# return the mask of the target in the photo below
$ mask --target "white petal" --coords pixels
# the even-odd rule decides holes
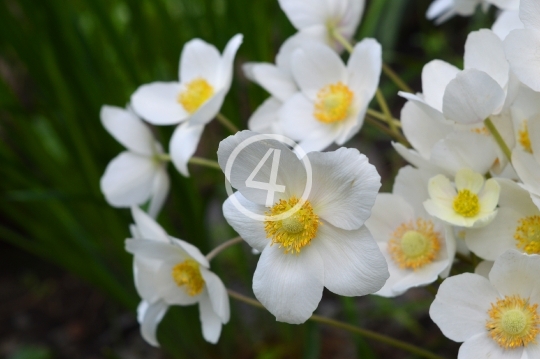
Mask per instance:
[[[208,43],[200,39],[194,39],[187,42],[184,46],[181,55],[179,67],[179,78],[182,83],[187,83],[197,79],[204,79],[211,84],[215,84],[216,80],[218,67],[221,57],[219,52],[214,45]]]
[[[536,161],[540,163],[540,118],[536,112],[535,115],[527,121],[529,137],[531,139],[531,148]]]
[[[213,120],[220,111],[222,105],[229,88],[225,89],[222,89],[218,91],[210,98],[198,108],[196,112],[193,113],[189,119],[189,123],[192,125],[204,125],[208,123]]]
[[[480,333],[466,340],[459,350],[459,358],[468,359],[488,358],[493,359],[518,359],[522,358],[523,348],[519,348],[507,350],[502,349],[486,332],[484,333]]]
[[[168,305],[162,301],[158,301],[154,303],[150,304],[142,300],[138,308],[138,320],[141,325],[140,329],[142,337],[152,346],[159,347],[159,344],[156,337],[157,328],[165,314],[168,309]]]
[[[334,293],[345,296],[360,296],[374,293],[381,289],[389,276],[387,264],[369,230],[364,226],[357,230],[345,230],[337,228],[328,223],[324,223],[319,227],[317,235],[312,242],[312,247],[317,249],[324,263],[324,286]]]
[[[292,74],[291,62],[293,53],[299,48],[308,42],[316,41],[310,35],[300,31],[286,39],[281,46],[276,56],[275,63],[282,71],[287,73]]]
[[[164,166],[156,172],[152,189],[151,199],[148,211],[150,215],[154,218],[156,218],[163,206],[167,198],[169,192],[170,186],[170,180],[167,172]]]
[[[180,123],[190,116],[178,101],[178,96],[181,90],[180,84],[175,82],[156,82],[140,86],[131,97],[131,103],[136,113],[152,124],[159,125],[170,125]]]
[[[504,40],[511,31],[515,29],[523,29],[524,26],[519,17],[519,12],[510,10],[508,11],[503,11],[498,17],[492,27],[492,31],[503,40]]]
[[[185,122],[176,128],[171,138],[169,145],[169,149],[172,161],[179,172],[185,177],[189,177],[188,164],[189,161],[195,152],[201,137],[204,130],[204,125],[193,125],[189,122]]]
[[[453,0],[434,0],[430,5],[427,11],[426,16],[427,19],[432,20],[438,17],[447,12],[452,8],[453,4]]]
[[[537,29],[535,30],[540,30],[540,5],[538,1],[532,0],[521,0],[520,5],[520,17],[526,28]]]
[[[155,150],[154,138],[150,130],[133,112],[117,107],[104,105],[101,109],[100,114],[101,122],[108,132],[119,142],[129,150],[141,155],[152,156]]]
[[[199,311],[202,328],[203,336],[206,341],[211,343],[216,344],[219,339],[221,333],[222,325],[220,318],[214,311],[210,299],[206,293],[205,295],[201,296],[201,300],[199,302]]]
[[[485,72],[495,80],[503,88],[507,85],[509,74],[509,65],[505,56],[503,44],[500,38],[490,30],[486,29],[472,32],[468,35],[465,47],[464,65],[465,69],[476,69]]]
[[[199,294],[192,296],[187,293],[185,286],[180,286],[177,284],[172,276],[172,271],[175,266],[181,263],[186,259],[182,258],[172,258],[170,257],[163,261],[154,278],[154,280],[159,291],[159,295],[164,301],[170,305],[180,305],[182,306],[191,305],[200,301],[202,297],[207,296],[206,288]]]
[[[500,187],[500,194],[498,203],[501,208],[509,207],[525,216],[538,213],[538,209],[531,200],[530,194],[528,192],[515,182],[509,179],[503,178],[495,178]]]
[[[478,194],[482,188],[484,184],[484,178],[481,174],[477,173],[472,170],[468,168],[463,168],[456,173],[455,180],[455,184],[458,191],[460,190],[467,189],[476,194]]]
[[[310,100],[315,101],[317,97],[317,93],[326,86],[340,82],[346,84],[347,80],[347,71],[345,66],[337,54],[329,47],[325,45],[316,43],[308,43],[293,53],[292,62],[292,67],[293,75],[301,90]]]
[[[221,280],[217,275],[210,271],[204,268],[201,268],[201,274],[205,280],[208,293],[213,310],[220,318],[221,322],[225,324],[229,321],[230,317],[230,310],[229,299],[226,288]]]
[[[446,89],[443,100],[443,112],[445,117],[458,123],[469,124],[478,123],[482,122],[491,115],[497,113],[501,109],[505,99],[505,93],[498,83],[485,72],[473,69],[468,69],[457,75],[456,78],[449,83]]]
[[[539,346],[537,342],[535,345],[532,345],[532,344],[528,346],[524,349],[524,353],[521,359],[526,359],[539,358],[540,356],[540,344]]]
[[[283,249],[276,245],[265,247],[260,257],[253,278],[253,290],[256,297],[272,314],[276,316],[276,320],[293,324],[302,324],[310,317],[317,306],[322,296],[324,277],[324,268],[323,261],[316,249],[311,246],[304,247],[298,255],[292,254],[285,254]]]
[[[269,97],[257,108],[248,121],[248,129],[255,132],[262,133],[272,133],[281,134],[283,132],[279,123],[279,112],[283,104],[282,102],[277,99],[273,97]]]
[[[180,261],[187,257],[183,250],[172,244],[143,239],[126,239],[125,243],[126,247],[126,251],[140,257],[150,259],[162,260],[177,259]]]
[[[132,152],[125,151],[121,153],[109,163],[100,181],[101,190],[109,204],[116,207],[128,207],[132,205],[141,204],[147,201],[150,197],[156,171],[156,165],[151,158],[139,155]]]
[[[225,175],[233,187],[237,189],[249,200],[256,203],[270,206],[280,199],[288,199],[292,196],[301,197],[306,185],[306,171],[303,164],[291,150],[280,141],[273,139],[272,135],[259,135],[250,131],[240,131],[236,135],[231,136],[220,142],[218,153],[218,161],[223,171],[227,173],[227,164],[230,160],[230,172]],[[262,189],[247,180],[265,183],[267,188]],[[272,170],[274,171],[275,181],[272,181]],[[277,166],[273,163],[279,159]],[[267,186],[271,186],[272,190]]]
[[[138,207],[136,206],[132,206],[131,209],[132,216],[136,225],[137,231],[140,236],[139,238],[135,237],[137,239],[153,240],[156,241],[169,244],[170,242],[169,238],[165,230],[148,214],[147,214]]]
[[[488,316],[487,312],[490,308],[492,303],[496,301],[499,294],[487,279],[482,276],[466,273],[447,278],[440,286],[434,302],[432,304],[429,311],[430,317],[439,327],[445,336],[452,340],[459,342],[463,342],[475,335],[486,332],[485,325]]]
[[[426,170],[422,170],[414,168],[411,166],[406,166],[401,168],[395,178],[393,189],[393,193],[402,197],[414,210],[417,216],[425,218],[428,216],[424,209],[423,202],[429,198],[428,187],[429,179],[435,175]]]
[[[299,155],[298,147],[302,148],[303,153],[307,153],[315,151],[320,151],[324,150],[329,146],[335,141],[337,142],[336,137],[336,133],[328,131],[329,132],[320,132],[316,133],[309,137],[307,137],[299,141],[298,145],[295,147],[296,151],[295,152]]]
[[[437,280],[438,276],[444,269],[448,267],[449,262],[447,258],[446,259],[427,264],[418,270],[408,271],[409,273],[405,276],[400,281],[396,282],[392,288],[395,292],[402,293],[406,291],[411,288],[422,286],[432,283]]]
[[[209,263],[205,256],[201,252],[198,247],[190,243],[180,239],[173,237],[169,237],[174,244],[182,249],[188,257],[190,257],[195,260],[201,265],[209,269]]]
[[[276,66],[271,64],[260,63],[262,64],[256,64],[252,67],[252,71],[254,78],[257,82],[260,85],[274,97],[283,102],[293,95],[298,91],[296,84],[289,73],[285,72]]]
[[[479,197],[479,201],[481,212],[489,212],[494,211],[498,203],[500,188],[499,184],[495,181],[496,180],[492,178],[487,180],[483,189],[480,193],[478,197]]]
[[[521,253],[515,250],[509,250],[496,259],[489,276],[489,278],[494,287],[504,296],[518,295],[525,299],[530,297],[533,304],[540,304],[540,276],[537,275],[540,273],[540,255],[529,255]]]
[[[388,246],[387,243],[378,242],[377,244],[388,265],[388,269],[390,276],[384,285],[379,291],[373,294],[384,297],[391,298],[403,294],[403,292],[398,292],[393,289],[394,285],[402,279],[406,274],[407,276],[407,271],[402,270],[396,263],[393,259],[391,254],[388,250]]]
[[[489,273],[491,270],[493,266],[494,262],[492,261],[481,261],[476,267],[474,273],[482,276],[488,279],[489,279]]]
[[[341,148],[332,152],[310,152],[308,156],[313,172],[313,183],[309,198],[315,211],[320,217],[338,228],[349,230],[360,228],[369,216],[380,186],[380,177],[374,166],[369,163],[367,157],[355,149]]]
[[[234,196],[243,207],[252,212],[262,216],[265,212],[265,207],[249,201],[240,193],[236,192],[223,203],[223,214],[227,221],[233,228],[250,246],[259,251],[263,250],[269,242],[271,240],[266,238],[266,233],[264,229],[264,222],[258,221],[248,217],[240,211],[234,203],[232,197]]]
[[[416,150],[409,149],[401,144],[396,142],[392,142],[392,145],[398,154],[400,154],[404,159],[415,167],[438,173],[442,173],[449,174],[450,172],[432,163],[427,159],[422,157]]]
[[[376,198],[372,211],[371,217],[365,222],[366,227],[368,228],[377,242],[387,242],[396,228],[401,224],[411,221],[415,219],[415,213],[413,208],[399,195],[388,193],[379,193]]]
[[[528,153],[518,149],[514,149],[512,156],[512,163],[516,172],[524,183],[527,190],[536,195],[540,194],[540,165],[537,163],[532,155]]]
[[[300,0],[279,0],[280,6],[296,29],[300,29],[314,25],[325,23],[325,17],[327,10],[326,2],[323,0],[314,0],[308,3],[308,2]]]
[[[224,90],[225,95],[229,90],[232,82],[234,61],[237,52],[239,48],[243,41],[243,35],[237,34],[231,38],[224,49],[221,61],[219,65],[219,70],[218,70],[216,83],[219,88]]]
[[[441,60],[433,60],[424,66],[422,73],[422,87],[425,100],[428,104],[439,111],[442,111],[443,107],[443,97],[447,86],[456,76],[459,72],[459,69],[452,65]]]
[[[537,50],[540,46],[540,31],[536,31],[527,29],[518,29],[512,31],[505,39],[504,44],[506,56],[512,70],[523,83],[536,91],[540,91],[540,55]]]
[[[356,44],[347,64],[347,68],[349,75],[348,85],[355,95],[363,98],[365,102],[363,105],[367,106],[373,97],[378,86],[382,67],[382,51],[381,46],[376,40],[367,38]]]
[[[135,255],[133,263],[133,269],[135,286],[138,293],[141,298],[150,303],[156,302],[159,298],[159,292],[154,279],[156,273],[161,263],[157,260],[152,260]]]

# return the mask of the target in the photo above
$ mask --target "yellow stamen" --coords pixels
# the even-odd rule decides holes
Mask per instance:
[[[189,114],[193,113],[199,109],[214,93],[214,89],[206,80],[201,78],[198,78],[193,80],[187,84],[185,89],[179,94],[177,100],[184,108]]]
[[[537,312],[538,304],[531,305],[528,300],[523,299],[519,296],[505,296],[504,299],[498,299],[496,303],[492,303],[488,312],[489,318],[485,324],[491,338],[498,343],[498,345],[504,349],[513,349],[519,347],[524,347],[531,343],[536,343],[536,338],[540,330],[540,319]]]
[[[298,210],[290,216],[282,220],[270,220],[270,218],[264,222],[267,238],[272,238],[272,244],[279,243],[279,246],[285,248],[285,253],[294,252],[298,254],[304,246],[309,245],[312,239],[316,236],[320,222],[318,217],[314,212],[310,203],[307,199]],[[268,216],[276,216],[288,211],[300,201],[294,196],[287,201],[281,200],[274,205],[271,210],[265,213]]]
[[[416,270],[434,261],[437,257],[440,251],[442,239],[440,233],[434,230],[434,225],[432,221],[419,218],[415,222],[411,221],[400,225],[393,233],[388,243],[388,249],[394,261],[402,268],[406,268]]]
[[[476,133],[481,135],[490,136],[490,132],[488,130],[485,126],[481,126],[483,127],[479,127],[473,128],[472,127],[471,132]]]
[[[532,153],[532,149],[531,144],[528,128],[527,120],[523,120],[521,128],[518,132],[518,141],[521,145],[527,152]]]
[[[473,193],[467,189],[459,190],[457,195],[454,199],[453,206],[454,211],[460,215],[464,217],[473,217],[477,215],[480,211],[480,207],[479,200],[477,194]]]
[[[347,118],[349,114],[351,105],[353,100],[354,94],[348,87],[340,82],[329,85],[320,90],[317,96],[317,101],[315,105],[314,117],[321,122],[329,124],[341,121]]]
[[[518,243],[517,242],[517,247],[523,250],[529,254],[540,254],[540,216],[535,215],[522,218],[518,221],[518,225],[515,231],[514,237]]]
[[[194,296],[200,294],[204,287],[205,282],[201,274],[199,265],[194,259],[188,259],[183,262],[179,263],[173,267],[172,272],[172,276],[174,280],[179,287],[185,286],[184,288],[189,296]]]

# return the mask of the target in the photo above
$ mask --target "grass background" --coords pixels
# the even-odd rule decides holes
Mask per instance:
[[[139,300],[133,285],[130,256],[123,250],[131,220],[128,210],[110,208],[99,191],[99,180],[108,162],[123,149],[101,126],[98,113],[103,104],[124,106],[137,86],[154,81],[168,81],[177,79],[179,55],[184,43],[197,36],[222,49],[235,33],[244,33],[244,42],[237,56],[235,79],[222,111],[241,128],[245,128],[250,114],[267,96],[264,91],[247,81],[241,72],[241,64],[247,61],[272,61],[279,46],[294,30],[275,0],[0,0],[0,240],[40,257],[79,277],[106,294],[111,301],[134,310]],[[174,358],[229,358],[254,357],[264,359],[292,357],[320,358],[323,332],[316,325],[293,326],[275,323],[269,314],[233,303],[233,316],[217,346],[206,344],[202,338],[196,308],[172,308],[160,328],[159,336],[168,354]],[[370,0],[356,38],[375,37],[382,43],[385,60],[416,90],[420,91],[420,75],[423,64],[437,57],[461,66],[464,42],[469,31],[491,25],[494,13],[478,13],[470,19],[454,19],[439,28],[424,19],[424,14],[429,4],[428,0]],[[221,217],[220,206],[226,196],[221,173],[208,169],[191,167],[192,178],[183,178],[170,166],[172,181],[171,195],[159,220],[171,235],[188,240],[205,252],[234,234]],[[429,302],[422,297],[418,300],[341,299],[326,293],[320,311],[362,325],[380,321],[398,323],[397,335],[443,353],[445,348],[438,332],[428,343],[419,339],[427,334],[421,322]],[[216,259],[212,266],[228,285],[251,295],[250,282],[256,260],[245,247],[234,247]],[[351,143],[374,157],[385,181],[383,189],[389,190],[396,170],[403,164],[388,146],[389,138],[368,125]],[[218,142],[229,134],[214,122],[205,131],[197,155],[215,160]],[[380,348],[358,338],[352,338],[359,358],[383,357]],[[403,103],[396,95],[397,89],[383,74],[381,85],[396,117]],[[161,142],[167,144],[172,131],[171,126],[154,129]],[[388,334],[394,329],[374,324],[369,324]],[[9,259],[0,252],[0,260],[9,263]]]

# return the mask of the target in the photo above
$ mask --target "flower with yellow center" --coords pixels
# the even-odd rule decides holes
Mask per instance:
[[[380,185],[380,178],[375,169],[358,150],[342,148],[332,152],[309,152],[302,161],[286,146],[277,141],[261,140],[249,145],[235,156],[230,173],[226,170],[227,179],[237,191],[226,200],[223,206],[223,213],[228,222],[248,244],[261,253],[253,279],[253,291],[258,300],[280,321],[296,324],[305,322],[317,307],[324,288],[341,295],[358,296],[376,292],[381,288],[388,277],[387,265],[382,254],[364,223],[371,213],[371,209]],[[221,141],[218,152],[218,160],[222,169],[226,169],[232,155],[239,145],[254,138],[255,134],[249,131],[242,131]],[[270,180],[282,188],[282,192],[274,192],[271,200],[267,202],[268,190],[248,186],[249,179],[256,167],[258,182]],[[272,168],[276,169],[273,161],[259,162],[269,150],[280,150],[279,164],[272,179]],[[308,160],[312,171],[303,163]],[[304,193],[310,181],[311,187]]]
[[[242,41],[242,35],[236,35],[227,44],[222,54],[212,45],[198,39],[194,39],[186,43],[180,56],[179,82],[155,82],[140,86],[131,97],[131,102],[135,112],[147,121],[155,125],[173,125],[180,124],[175,130],[169,144],[169,150],[173,164],[185,176],[189,176],[187,164],[196,149],[205,126],[218,114],[231,85],[233,72],[233,64],[236,53]]]
[[[489,179],[485,181],[483,176],[467,168],[459,170],[456,174],[454,184],[452,184],[448,178],[443,175],[438,175],[432,178],[429,182],[428,188],[430,199],[424,202],[425,209],[429,214],[449,223],[457,226],[478,228],[486,225],[494,219],[497,213],[497,205],[499,198],[500,187],[494,179]]]
[[[459,351],[458,359],[476,359],[481,358],[504,359],[537,358],[540,351],[540,279],[537,274],[540,270],[540,256],[524,254],[514,250],[510,250],[498,257],[489,273],[489,279],[480,275],[467,273],[453,276],[445,280],[440,286],[435,300],[430,307],[430,316],[446,337],[458,342],[464,342]]]
[[[518,131],[518,141],[525,151],[532,153],[531,141],[530,138],[528,129],[527,120],[523,120],[522,123],[521,127]]]
[[[297,141],[306,152],[323,150],[334,142],[339,145],[343,144],[361,129],[367,108],[377,89],[382,66],[382,57],[380,44],[372,39],[365,39],[356,45],[346,65],[336,53],[329,47],[319,43],[307,42],[294,51],[291,58],[291,73],[300,91],[285,100],[279,113],[280,125],[285,135]]]
[[[170,305],[179,305],[184,306],[198,303],[204,339],[215,344],[219,338],[222,324],[227,323],[230,317],[228,296],[225,288],[219,277],[209,270],[209,263],[205,256],[194,246],[184,241],[169,236],[156,222],[137,207],[132,207],[132,212],[135,222],[131,229],[133,239],[126,239],[126,250],[134,255],[134,266],[135,284],[142,301],[138,310],[138,319],[141,325],[141,333],[144,339],[152,345],[159,346],[156,337],[156,328]]]

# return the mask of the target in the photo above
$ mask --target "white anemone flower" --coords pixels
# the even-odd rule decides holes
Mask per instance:
[[[337,294],[347,296],[360,296],[376,292],[383,286],[389,275],[386,262],[364,222],[370,215],[380,184],[380,177],[376,170],[358,150],[341,148],[333,152],[310,152],[302,162],[286,145],[274,140],[265,139],[249,144],[233,158],[234,151],[245,140],[253,140],[255,134],[249,131],[242,131],[221,141],[218,152],[218,160],[232,186],[239,190],[226,200],[223,206],[224,215],[228,222],[248,244],[261,253],[253,279],[253,291],[258,300],[280,321],[295,324],[303,323],[311,316],[321,299],[324,287]],[[274,153],[273,161],[266,161],[265,154]],[[259,180],[252,185],[248,182],[253,178]],[[310,163],[310,167],[304,166],[304,161]],[[269,179],[269,183],[259,182]]]
[[[537,0],[521,0],[520,7],[520,18],[525,28],[511,31],[504,41],[506,55],[512,70],[523,83],[536,91],[540,91],[540,2]]]
[[[341,36],[349,41],[355,34],[363,13],[365,5],[365,0],[279,0],[279,4],[293,25],[301,34],[309,36],[313,39],[326,44],[340,51],[342,47],[331,32],[335,31]]]
[[[375,294],[386,297],[394,297],[402,294],[410,288],[426,285],[435,281],[439,276],[446,277],[450,270],[455,254],[455,242],[451,226],[444,224],[439,220],[427,214],[424,209],[422,203],[428,197],[427,186],[428,177],[419,170],[411,167],[406,167],[401,169],[397,177],[393,193],[379,193],[373,207],[371,217],[366,221],[366,225],[373,235],[388,264],[390,276],[383,288]],[[410,203],[405,199],[415,197]]]
[[[179,305],[184,306],[198,303],[203,336],[209,343],[216,343],[220,336],[222,325],[229,321],[230,314],[229,301],[226,289],[219,277],[209,270],[209,263],[205,256],[194,246],[182,240],[168,236],[161,226],[137,207],[132,207],[132,213],[135,223],[131,228],[133,239],[126,239],[126,250],[134,255],[134,270],[135,286],[142,300],[138,308],[138,320],[141,325],[141,334],[148,343],[154,346],[159,346],[156,336],[157,327],[170,305]]]
[[[169,144],[169,150],[172,161],[180,173],[185,176],[189,176],[187,165],[190,158],[194,154],[205,126],[218,114],[232,83],[234,58],[239,47],[242,42],[242,35],[236,35],[228,42],[222,56],[214,46],[199,39],[192,40],[185,44],[180,59],[178,82],[156,82],[144,85],[138,88],[131,98],[133,108],[145,120],[155,125],[172,125],[181,123],[174,132]]]
[[[286,136],[298,141],[301,147],[307,152],[321,150],[327,147],[334,142],[341,146],[361,129],[368,106],[374,95],[378,86],[382,65],[382,52],[380,44],[374,39],[365,39],[355,46],[346,66],[337,54],[328,47],[322,44],[314,43],[307,44],[293,53],[291,65],[293,76],[301,91],[297,93],[284,103],[280,115],[282,128]]]
[[[459,349],[458,359],[477,359],[481,358],[500,359],[525,359],[540,358],[540,313],[538,309],[540,302],[540,255],[528,255],[512,250],[506,252],[496,260],[489,274],[489,280],[482,275],[467,273],[447,278],[441,285],[429,312],[432,319],[439,327],[445,336],[454,341],[463,343]]]
[[[170,180],[166,170],[166,162],[159,158],[163,153],[161,145],[156,141],[150,129],[130,110],[112,106],[102,106],[100,114],[101,122],[107,131],[119,142],[126,147],[127,151],[122,152],[109,163],[100,181],[101,190],[109,204],[115,207],[130,207],[134,205],[140,205],[150,200],[149,213],[152,217],[156,217],[165,202],[170,186]]]
[[[477,228],[487,225],[494,219],[497,214],[497,206],[499,198],[500,188],[499,184],[493,179],[489,179],[485,181],[482,175],[467,168],[464,168],[457,172],[454,184],[445,175],[438,175],[430,179],[428,187],[430,199],[424,202],[424,207],[429,214],[453,225],[464,227],[473,227]]]
[[[500,178],[496,180],[501,188],[497,220],[482,228],[476,229],[467,229],[465,238],[468,248],[481,258],[493,261],[499,256],[507,250],[513,249],[530,254],[540,254],[540,211],[533,203],[528,192],[524,189],[514,182],[508,179]]]
[[[512,153],[512,163],[518,175],[523,183],[523,187],[529,192],[532,199],[538,208],[540,208],[540,117],[535,117],[527,121],[527,135],[529,147],[522,149],[516,147]]]

